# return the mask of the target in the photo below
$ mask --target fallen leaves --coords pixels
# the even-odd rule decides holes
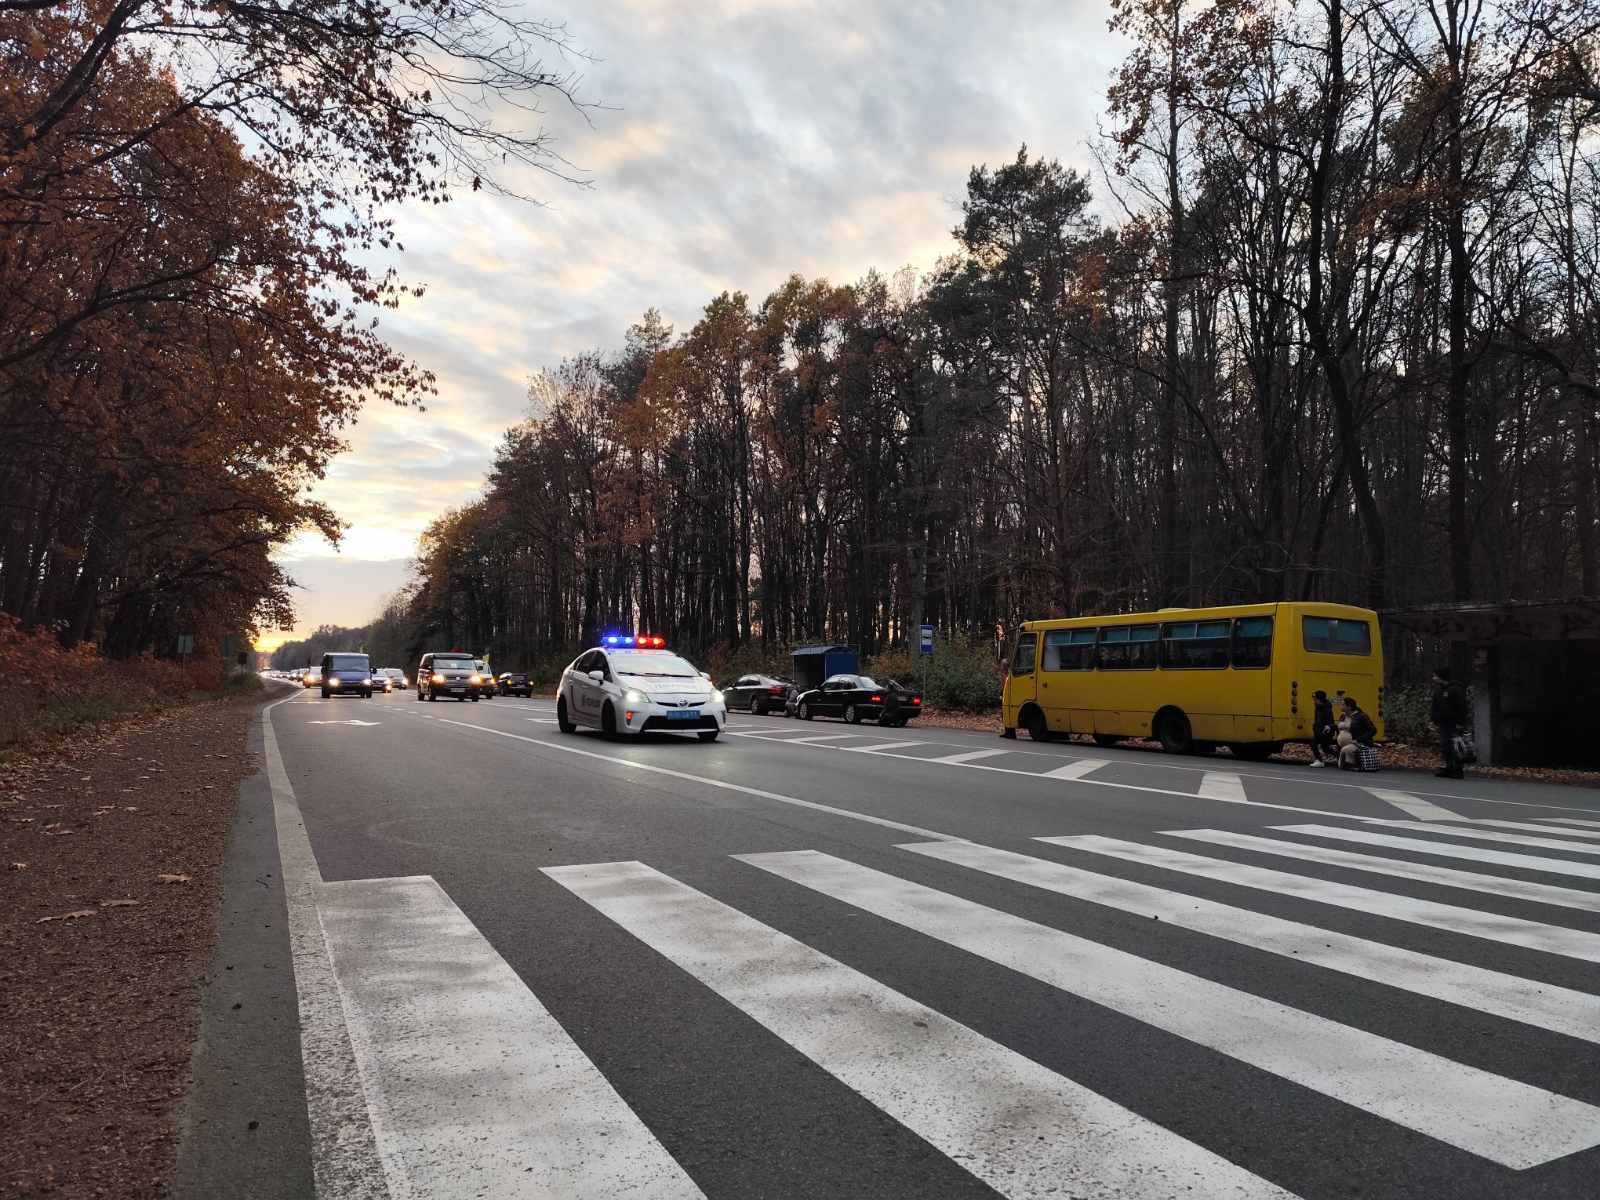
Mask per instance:
[[[28,869],[30,863],[26,862],[13,861],[10,865],[12,870],[17,871],[22,871]]]
[[[97,910],[91,909],[75,910],[64,914],[39,918],[35,923],[45,923],[57,921],[70,921],[97,916]]]
[[[136,899],[124,898],[99,901],[99,906],[103,908],[126,907],[137,906],[142,902]]]

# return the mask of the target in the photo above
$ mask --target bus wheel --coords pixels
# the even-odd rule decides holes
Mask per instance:
[[[1036,708],[1028,710],[1023,720],[1023,726],[1028,733],[1030,740],[1037,742],[1049,741],[1051,737],[1043,712]]]
[[[1108,748],[1113,747],[1121,743],[1125,739],[1120,735],[1096,733],[1092,735],[1094,744],[1103,748]]]
[[[1161,720],[1158,728],[1157,737],[1165,752],[1175,754],[1189,754],[1194,748],[1191,727],[1187,718],[1181,711],[1171,710]]]

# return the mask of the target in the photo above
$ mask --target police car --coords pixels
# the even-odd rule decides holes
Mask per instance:
[[[566,668],[561,678],[557,703],[557,724],[562,733],[573,733],[580,725],[596,729],[608,735],[633,734],[648,732],[695,732],[701,741],[715,742],[727,720],[723,695],[691,663],[665,648],[665,640],[660,636],[615,634],[603,637],[601,646],[587,651]]]

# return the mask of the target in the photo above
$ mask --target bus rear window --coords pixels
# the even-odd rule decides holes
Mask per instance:
[[[1305,651],[1312,652],[1367,656],[1371,654],[1371,632],[1369,622],[1360,620],[1305,616],[1303,620],[1303,643]]]

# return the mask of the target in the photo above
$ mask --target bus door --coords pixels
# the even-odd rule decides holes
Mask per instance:
[[[1033,631],[1020,631],[1014,643],[1005,688],[1005,723],[1014,727],[1020,707],[1036,698],[1037,692],[1035,669],[1038,634]]]

